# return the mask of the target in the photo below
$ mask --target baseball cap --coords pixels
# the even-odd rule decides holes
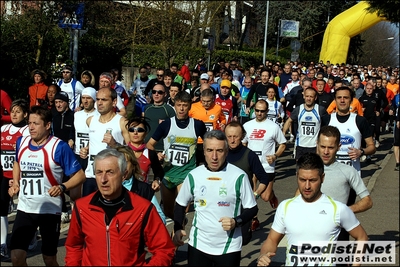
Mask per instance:
[[[229,80],[225,79],[223,81],[222,79],[220,86],[222,87],[220,88],[225,87],[231,88],[231,82]]]
[[[209,79],[209,75],[207,73],[203,73],[202,75],[201,73],[200,79],[203,80],[203,79],[208,80]]]
[[[59,99],[57,100],[62,100],[68,103],[69,102],[69,98],[67,93],[63,91],[61,91],[57,93],[56,94],[54,99],[56,100]]]

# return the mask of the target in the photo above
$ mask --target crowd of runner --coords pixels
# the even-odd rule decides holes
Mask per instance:
[[[399,171],[399,117],[400,97],[398,68],[368,65],[332,64],[328,62],[267,62],[256,66],[241,66],[238,60],[220,60],[207,69],[204,58],[193,64],[187,59],[181,66],[175,63],[168,68],[154,68],[149,64],[140,67],[132,84],[125,84],[119,69],[106,70],[97,77],[88,69],[75,79],[71,66],[62,65],[62,79],[48,82],[47,73],[38,69],[32,71],[32,86],[27,86],[25,99],[12,99],[1,89],[1,259],[11,258],[13,265],[26,265],[27,250],[35,250],[39,234],[42,240],[42,252],[45,265],[57,265],[57,249],[61,224],[71,223],[66,243],[66,265],[138,265],[146,262],[151,265],[171,265],[177,247],[182,245],[190,206],[194,204],[195,215],[189,238],[188,264],[240,265],[240,250],[251,238],[251,232],[261,228],[257,215],[257,201],[260,197],[281,215],[282,211],[273,189],[276,170],[275,163],[287,148],[287,144],[293,143],[293,161],[298,170],[319,170],[325,165],[325,178],[317,171],[323,185],[315,188],[315,198],[306,197],[308,191],[302,188],[309,178],[304,172],[297,172],[300,197],[307,202],[314,202],[323,195],[325,205],[330,206],[325,194],[339,202],[349,221],[341,221],[335,239],[348,240],[349,234],[362,241],[366,236],[362,229],[349,227],[350,223],[359,225],[353,214],[373,207],[368,191],[359,182],[362,176],[360,162],[371,163],[375,152],[379,148],[382,134],[393,133],[393,147],[396,163],[395,171]],[[287,221],[273,223],[273,232],[261,250],[259,265],[268,265],[274,253],[272,244],[282,238]],[[14,201],[18,197],[18,205],[11,237],[8,242],[8,214],[14,212]],[[345,186],[336,182],[330,182],[331,176],[351,180],[342,195],[335,196],[334,190]],[[340,174],[326,171],[336,162],[354,171]],[[166,227],[168,218],[174,222],[174,231],[169,234]],[[160,191],[161,202],[154,195]],[[146,257],[146,250],[152,254]],[[361,200],[355,201],[357,194]]]

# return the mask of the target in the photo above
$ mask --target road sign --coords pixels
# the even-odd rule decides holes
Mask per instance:
[[[291,49],[295,52],[296,52],[301,48],[301,44],[297,39],[293,39],[290,44]]]
[[[291,55],[291,61],[298,61],[299,57],[299,53],[297,52],[292,52]]]

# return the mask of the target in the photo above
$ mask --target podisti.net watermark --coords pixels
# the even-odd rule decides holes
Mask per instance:
[[[379,265],[384,264],[395,264],[395,241],[346,241],[324,242],[315,241],[311,242],[303,242],[296,245],[292,245],[289,250],[289,257],[287,260],[292,266],[302,266],[305,264],[312,264],[319,266],[341,264],[375,264]]]

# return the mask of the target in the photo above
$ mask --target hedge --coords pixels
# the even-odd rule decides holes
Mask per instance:
[[[234,59],[239,60],[244,68],[248,68],[252,65],[256,66],[262,63],[263,56],[263,52],[255,52],[232,50],[220,50],[214,50],[211,54],[211,59],[210,66],[221,58],[227,61]],[[150,63],[154,67],[165,67],[165,61],[162,52],[158,46],[150,45],[136,45],[134,49],[133,63],[133,67],[139,67],[146,63]],[[179,65],[183,64],[185,59],[189,59],[191,63],[192,68],[198,59],[202,57],[208,60],[208,55],[206,52],[206,48],[202,47],[183,47],[178,55],[172,60]],[[274,62],[278,61],[282,62],[286,62],[286,58],[277,56],[279,57],[274,56],[275,50],[271,48],[267,53],[266,59]],[[131,53],[128,53],[123,57],[122,62],[124,66],[131,66]]]

